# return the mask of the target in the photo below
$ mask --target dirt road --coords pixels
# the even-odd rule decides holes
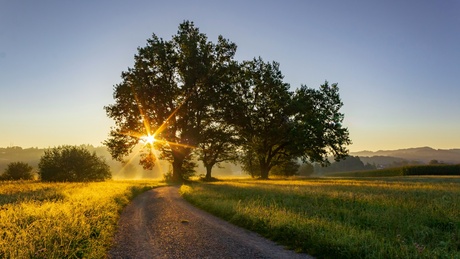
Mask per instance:
[[[115,240],[115,244],[109,253],[108,258],[188,258],[313,258],[306,255],[286,250],[272,242],[256,234],[230,224],[194,207],[182,199],[178,192],[178,187],[161,187],[147,192],[137,197],[123,210],[119,223],[119,228]]]

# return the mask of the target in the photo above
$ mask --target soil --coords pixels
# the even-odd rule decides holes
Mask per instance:
[[[125,208],[121,215],[113,247],[109,252],[108,258],[194,258],[314,258],[306,254],[300,254],[286,249],[254,233],[238,227],[196,208],[181,198],[178,191],[178,187],[161,187],[149,191],[138,196]]]

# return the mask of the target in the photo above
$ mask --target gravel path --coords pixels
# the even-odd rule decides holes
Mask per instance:
[[[108,254],[108,258],[193,258],[312,258],[305,254],[298,254],[292,251],[286,250],[272,242],[254,233],[235,226],[214,216],[200,210],[191,205],[181,198],[178,192],[178,187],[161,187],[149,191],[136,197],[124,210],[119,221],[118,231],[115,237],[115,244]]]

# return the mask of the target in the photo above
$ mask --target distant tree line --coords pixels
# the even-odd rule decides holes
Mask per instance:
[[[340,172],[360,171],[363,170],[372,170],[377,169],[377,165],[368,163],[364,164],[358,156],[349,156],[344,159],[345,160],[335,162],[330,165],[326,167],[322,167],[321,165],[317,164],[314,166],[314,170],[316,174],[324,174]]]

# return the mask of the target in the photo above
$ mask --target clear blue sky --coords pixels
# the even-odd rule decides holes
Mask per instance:
[[[353,143],[349,148],[354,151],[430,146],[434,148],[460,148],[460,0],[431,1],[299,1],[290,0],[280,1],[146,1],[0,0],[0,148],[12,145],[27,147],[50,147],[63,144],[85,144],[100,145],[107,137],[112,121],[106,117],[103,106],[112,103],[113,86],[121,81],[120,73],[132,66],[137,47],[143,46],[152,33],[169,40],[183,20],[190,20],[214,42],[219,34],[238,44],[237,60],[245,60],[260,56],[267,61],[278,61],[287,81],[293,89],[303,84],[315,88],[326,80],[339,84],[345,116],[345,124],[349,129]]]

